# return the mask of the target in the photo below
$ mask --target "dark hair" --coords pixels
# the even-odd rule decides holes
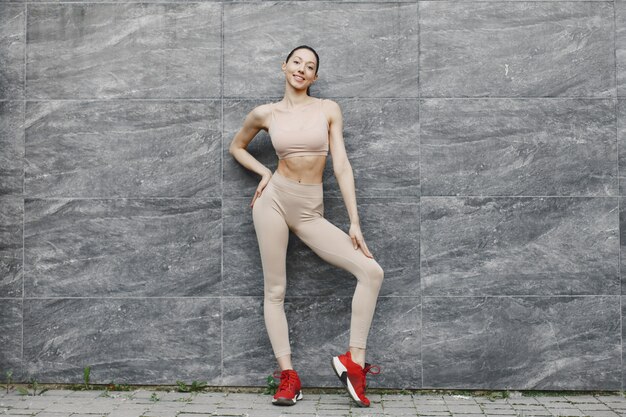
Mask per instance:
[[[300,45],[292,50],[288,55],[285,61],[286,62],[288,62],[290,57],[291,57],[294,52],[299,49],[307,49],[311,51],[315,55],[317,62],[315,72],[315,74],[317,74],[319,67],[319,57],[317,53],[314,49],[309,46],[305,45]],[[309,93],[310,85],[307,89],[307,95],[309,95]]]

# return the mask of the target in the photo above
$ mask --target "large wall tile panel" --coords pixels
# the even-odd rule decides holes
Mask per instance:
[[[626,0],[616,0],[614,4],[615,10],[615,26],[616,30],[615,39],[616,69],[617,95],[620,97],[626,97]]]
[[[528,1],[521,2],[509,1],[489,2],[473,1],[462,3],[443,1],[419,1],[420,29],[419,81],[421,97],[478,97],[482,96],[505,97],[611,97],[615,95],[614,7],[612,2]]]
[[[6,381],[6,372],[12,371],[12,379],[15,381],[20,381],[24,379],[22,371],[22,321],[22,299],[7,299],[0,298],[0,347],[0,370],[2,373],[3,381]]]
[[[461,388],[470,386],[475,389],[569,389],[588,390],[592,389],[619,390],[621,385],[621,357],[620,296],[543,297],[423,297],[423,388]]]
[[[25,36],[26,8],[24,4],[18,4],[0,3],[0,100],[7,99],[24,99],[24,54],[26,41]]]
[[[614,100],[582,99],[508,99],[424,99],[420,104],[420,126],[422,195],[508,195],[531,196],[540,195],[617,196],[617,177]]]
[[[418,42],[417,3],[340,2],[312,1],[262,1],[250,3],[224,3],[224,97],[275,96],[281,92],[286,80],[280,66],[292,48],[304,43],[312,45],[321,56],[317,81],[311,88],[311,94],[317,96],[321,90],[324,96],[349,97],[361,96],[372,97],[418,97]],[[334,45],[344,45],[340,49]],[[277,51],[285,51],[277,56]]]
[[[22,196],[23,191],[24,173],[24,134],[23,123],[24,117],[23,102],[19,101],[0,101],[0,196],[9,195]]]
[[[0,297],[19,298],[23,297],[23,227],[24,213],[23,198],[14,196],[0,196]]]
[[[200,101],[111,100],[107,101],[61,101],[27,102],[26,117],[26,159],[24,193],[31,197],[219,197],[221,185],[220,179],[221,137],[220,125],[221,113],[219,101]]]
[[[25,264],[28,272],[25,281],[25,296],[39,297],[174,296],[219,296],[221,268],[221,202],[217,199],[206,200],[188,199],[27,199],[25,203]]]
[[[221,6],[215,3],[198,2],[194,3],[135,4],[131,3],[107,4],[32,4],[28,6],[26,85],[26,97],[34,99],[130,98],[203,98],[220,96],[221,62],[220,58]]]
[[[422,288],[426,296],[492,295],[615,295],[620,293],[619,262],[619,223],[617,198],[549,198],[539,197],[517,198],[461,198],[423,197],[421,201]]]
[[[221,384],[221,316],[219,298],[126,298],[28,299],[24,301],[24,359],[29,375],[35,375],[37,382],[55,382],[78,383],[83,382],[83,368],[91,366],[90,382],[104,384],[111,382],[144,384],[173,383],[177,380],[187,381],[198,380],[208,381],[211,386]]]

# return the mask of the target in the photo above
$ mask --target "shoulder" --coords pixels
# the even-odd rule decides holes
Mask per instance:
[[[324,113],[327,117],[330,125],[336,122],[342,122],[342,112],[339,104],[334,101],[330,99],[322,99],[322,108]]]
[[[249,117],[260,127],[266,130],[268,129],[269,120],[272,112],[272,106],[275,104],[270,102],[271,103],[266,103],[255,106],[249,113]]]
[[[322,105],[324,109],[329,111],[330,112],[341,111],[339,104],[334,101],[330,99],[321,99],[322,101]]]

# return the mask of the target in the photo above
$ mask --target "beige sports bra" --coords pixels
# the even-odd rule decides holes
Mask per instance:
[[[292,110],[285,110],[277,108],[274,102],[270,104],[272,114],[268,132],[277,155],[279,159],[283,159],[297,156],[316,155],[327,155],[329,147],[328,143],[329,137],[328,131],[329,124],[322,110],[323,99],[318,99]]]

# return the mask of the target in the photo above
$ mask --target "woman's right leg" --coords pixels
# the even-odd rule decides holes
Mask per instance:
[[[292,369],[290,347],[287,321],[284,309],[284,300],[286,288],[286,255],[289,233],[289,228],[275,201],[275,195],[271,182],[266,187],[254,203],[252,211],[254,225],[261,257],[264,280],[264,320],[274,354],[277,359],[282,370],[287,369]]]

